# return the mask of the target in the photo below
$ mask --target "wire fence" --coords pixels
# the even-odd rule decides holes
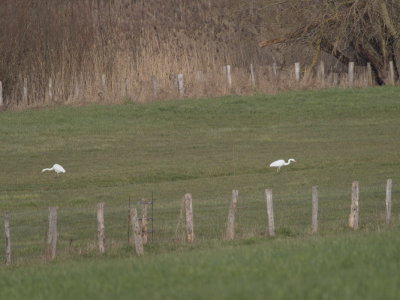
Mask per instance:
[[[86,76],[84,81],[77,77],[70,82],[63,82],[63,78],[54,78],[50,77],[48,82],[38,82],[35,77],[32,82],[22,75],[12,87],[6,87],[0,80],[0,107],[39,107],[54,103],[66,103],[70,104],[83,102],[120,103],[128,101],[140,103],[177,98],[192,98],[213,97],[232,94],[239,95],[252,95],[255,91],[268,94],[282,91],[304,89],[313,89],[335,87],[343,88],[354,87],[362,88],[374,85],[373,74],[369,63],[365,66],[355,66],[353,61],[347,65],[332,65],[321,61],[319,65],[314,72],[305,72],[306,68],[298,63],[287,65],[259,65],[239,66],[231,69],[231,65],[225,65],[215,66],[207,71],[203,71],[192,69],[184,74],[170,74],[166,77],[157,78],[153,75],[145,80],[136,78],[134,74],[123,76],[112,76],[112,74],[98,74],[98,76]],[[393,62],[390,62],[385,80],[391,86],[399,83],[395,80]],[[13,91],[3,96],[3,90]]]
[[[59,207],[57,222],[57,257],[67,257],[79,255],[88,256],[98,253],[96,207]],[[48,210],[44,209],[9,212],[12,264],[46,260],[47,238],[49,227]],[[276,236],[299,236],[311,234],[311,188],[301,188],[290,194],[283,191],[273,191],[273,207],[275,220]],[[186,243],[186,223],[184,207],[182,199],[163,199],[159,196],[152,199],[147,219],[149,225],[148,244],[165,245],[173,243]],[[221,193],[213,197],[203,197],[199,195],[193,195],[193,217],[195,241],[224,239],[227,227],[228,211],[232,200],[230,194]],[[318,233],[338,232],[349,230],[348,220],[350,212],[351,198],[351,186],[344,190],[320,188],[318,192]],[[267,236],[268,229],[265,193],[261,191],[258,195],[239,191],[235,221],[235,239]],[[132,230],[129,221],[129,206],[136,207],[140,215],[142,201],[138,200],[125,205],[113,205],[107,202],[104,210],[105,230],[105,252],[132,253]],[[386,183],[364,186],[360,185],[359,200],[360,230],[374,230],[386,226],[387,209],[386,204]],[[400,196],[400,186],[393,185],[391,192],[392,204],[390,226],[400,223],[400,206],[396,201]],[[0,251],[0,260],[6,261],[6,251]],[[5,231],[1,229],[0,237],[5,240]]]

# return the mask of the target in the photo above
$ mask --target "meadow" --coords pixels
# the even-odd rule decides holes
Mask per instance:
[[[362,285],[363,298],[373,297],[376,286],[390,298],[398,291],[395,284],[397,254],[393,251],[398,243],[399,207],[396,200],[399,196],[400,134],[400,89],[396,87],[377,87],[365,89],[329,89],[317,91],[292,91],[277,95],[231,96],[209,99],[178,100],[143,104],[63,106],[17,111],[6,111],[0,113],[0,185],[0,212],[10,211],[15,259],[26,257],[26,261],[10,269],[1,266],[2,294],[12,298],[28,297],[51,298],[58,291],[65,291],[59,298],[69,298],[77,292],[90,299],[91,294],[106,298],[115,295],[126,299],[133,293],[154,298],[231,298],[244,298],[245,292],[259,299],[269,290],[275,298],[290,298],[290,292],[302,298],[324,298],[350,298],[357,285]],[[144,260],[136,259],[126,242],[126,219],[129,198],[133,204],[142,197],[154,199],[154,241],[146,246]],[[52,264],[32,261],[33,257],[41,255],[45,243],[47,206],[59,206],[59,240],[60,256]],[[174,240],[182,196],[189,192],[193,194],[196,242],[189,246]],[[222,238],[232,189],[239,189],[238,238],[233,242],[223,242]],[[104,256],[96,252],[95,204],[102,201],[106,202],[106,224],[107,250]],[[360,180],[360,233],[352,233],[347,226],[350,204],[351,182]],[[267,187],[273,189],[277,236],[274,240],[265,238],[265,208],[264,191]],[[318,186],[320,197],[320,233],[315,237],[310,234],[311,203],[311,188],[314,184]],[[391,225],[384,225],[385,184],[388,177],[393,179],[393,217]],[[269,163],[280,158],[295,158],[296,162],[278,172],[268,167]],[[57,162],[64,166],[68,173],[61,175],[39,171]],[[389,275],[375,276],[372,272],[381,264],[387,266]],[[348,290],[338,289],[348,278],[357,278],[346,286]],[[200,287],[209,286],[208,292],[200,293]],[[29,287],[21,291],[19,282]],[[384,292],[383,284],[388,282],[389,286]],[[77,290],[71,293],[72,286],[77,286]],[[276,283],[273,287],[263,281]],[[48,287],[53,279],[55,287]],[[310,275],[313,280],[302,280]],[[312,286],[322,286],[315,291]]]
[[[42,208],[52,205],[71,207],[103,201],[115,203],[120,202],[126,203],[128,196],[145,197],[153,193],[164,198],[181,197],[187,190],[204,198],[222,189],[229,193],[232,188],[254,192],[268,187],[290,193],[301,187],[309,188],[313,185],[335,189],[349,186],[353,180],[359,180],[366,186],[398,177],[399,156],[399,103],[398,88],[359,89],[289,92],[278,95],[246,97],[232,96],[210,99],[168,101],[144,104],[108,105],[92,105],[80,107],[61,107],[17,112],[9,111],[0,113],[1,159],[2,170],[0,177],[2,187],[0,209]],[[272,160],[293,157],[298,161],[279,174],[267,167]],[[64,177],[48,173],[40,174],[40,170],[56,162],[61,164],[68,170]]]
[[[184,249],[165,254],[149,255],[142,258],[135,257],[90,259],[86,258],[9,269],[0,267],[0,299],[128,299],[137,298],[160,299],[320,299],[397,299],[400,291],[399,270],[400,264],[399,250],[400,244],[399,229],[381,232],[365,233],[348,233],[335,236],[257,240],[249,239],[223,245],[210,245],[206,248]]]

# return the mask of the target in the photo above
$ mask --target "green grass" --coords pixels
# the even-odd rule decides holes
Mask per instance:
[[[127,236],[126,214],[129,198],[134,206],[142,197],[155,198],[154,216],[155,238],[169,241],[174,238],[179,216],[181,197],[188,192],[193,194],[194,201],[196,236],[199,240],[222,238],[232,188],[239,189],[238,237],[261,236],[265,231],[264,188],[273,188],[276,225],[278,235],[295,236],[309,234],[311,185],[318,185],[320,197],[320,232],[345,231],[349,209],[351,181],[359,179],[361,198],[361,229],[380,228],[384,218],[385,181],[391,177],[394,183],[393,198],[400,196],[400,189],[398,185],[400,158],[400,117],[399,87],[290,92],[272,96],[239,97],[233,96],[214,99],[184,100],[143,104],[107,105],[92,105],[81,107],[63,107],[17,112],[8,111],[0,113],[0,186],[0,211],[10,210],[15,257],[28,257],[43,254],[46,230],[47,206],[59,206],[60,252],[92,251],[96,240],[95,203],[106,201],[106,225],[108,249],[126,244]],[[293,157],[298,161],[278,173],[267,167],[272,160]],[[66,174],[57,177],[54,173],[41,173],[40,169],[51,166],[55,162],[62,164],[67,170]],[[400,209],[394,203],[393,212],[397,217]]]
[[[229,194],[231,189],[235,188],[252,193],[261,193],[266,187],[289,193],[316,185],[332,189],[348,187],[355,178],[365,185],[383,183],[387,177],[397,177],[400,163],[399,120],[400,105],[398,88],[376,88],[361,90],[329,90],[309,92],[292,92],[274,96],[241,97],[163,102],[140,105],[66,107],[18,112],[3,112],[0,116],[0,129],[1,145],[0,152],[1,174],[0,209],[16,209],[30,207],[44,208],[50,205],[71,206],[91,204],[101,201],[126,204],[128,196],[139,198],[155,194],[158,199],[177,199],[188,191],[199,197],[213,197],[217,194]],[[299,161],[277,174],[266,165],[275,159],[294,157]],[[61,163],[68,173],[58,177],[48,173],[40,174],[42,168],[50,166],[55,162]]]
[[[207,298],[211,299],[240,298],[265,298],[350,299],[358,288],[358,299],[394,298],[398,293],[399,206],[396,201],[400,195],[399,177],[400,155],[400,89],[395,87],[291,92],[273,96],[263,96],[171,101],[136,105],[93,105],[81,107],[63,107],[0,113],[0,212],[10,211],[14,268],[0,267],[0,299],[130,298],[134,295],[151,298]],[[155,198],[154,215],[154,241],[145,247],[146,256],[142,261],[132,255],[132,248],[127,245],[127,218],[128,198],[134,206],[139,198]],[[187,245],[173,240],[182,237],[182,224],[175,237],[182,196],[188,192],[193,194],[196,244]],[[45,248],[48,206],[59,206],[58,228],[59,232],[57,262],[45,265],[42,258]],[[233,242],[222,241],[232,189],[239,189],[239,205],[237,219],[237,240]],[[360,180],[360,233],[352,233],[347,227],[347,219],[350,209],[351,182]],[[106,201],[106,255],[100,256],[96,249],[95,203]],[[264,192],[266,188],[273,188],[277,238],[265,240],[266,218]],[[314,184],[319,186],[319,235],[310,236],[311,188]],[[384,224],[386,178],[393,178],[393,219],[390,227]],[[277,172],[267,167],[272,160],[295,157],[297,162]],[[68,172],[60,176],[40,171],[56,162],[62,164]],[[0,250],[0,259],[4,259],[4,251]]]
[[[400,292],[399,270],[400,266],[400,234],[398,229],[372,233],[344,234],[336,236],[310,237],[304,239],[244,240],[218,247],[212,245],[205,249],[180,250],[157,256],[117,258],[90,259],[58,262],[45,265],[28,266],[8,269],[0,268],[0,281],[1,299],[130,299],[134,298],[159,299],[357,299],[397,299]]]

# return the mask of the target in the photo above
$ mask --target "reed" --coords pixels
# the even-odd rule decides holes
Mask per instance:
[[[2,50],[0,54],[0,79],[3,84],[5,106],[10,107],[30,107],[63,104],[108,103],[119,103],[129,101],[141,103],[150,101],[177,98],[176,74],[185,74],[185,97],[205,97],[229,94],[251,94],[255,92],[273,93],[281,90],[319,87],[314,76],[298,85],[292,82],[292,66],[281,63],[289,70],[279,73],[279,80],[270,72],[274,55],[270,50],[260,49],[257,45],[259,37],[274,29],[263,25],[271,23],[265,10],[256,10],[254,4],[263,1],[244,2],[240,0],[212,2],[208,0],[192,1],[187,0],[149,1],[106,0],[66,1],[58,0],[37,2],[28,0],[15,1],[5,0],[1,3],[0,18],[0,43]],[[233,88],[228,90],[222,68],[228,64],[232,66]],[[253,89],[250,77],[250,64],[254,64],[257,84]],[[27,97],[23,96],[23,82],[27,82]],[[204,75],[199,81],[199,71]],[[153,89],[155,80],[157,89]]]

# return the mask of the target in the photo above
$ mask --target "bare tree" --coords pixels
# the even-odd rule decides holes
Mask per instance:
[[[359,65],[365,65],[370,61],[375,80],[379,84],[385,84],[388,80],[387,76],[389,61],[393,61],[395,68],[395,78],[399,79],[400,61],[400,0],[371,0],[367,1],[357,0],[292,0],[279,2],[271,8],[287,23],[287,28],[297,28],[292,31],[274,39],[265,40],[259,44],[262,48],[280,44],[286,46],[304,43],[312,46],[315,51],[311,63],[310,68],[315,66],[321,51],[331,54],[341,62],[347,64],[350,60]]]

